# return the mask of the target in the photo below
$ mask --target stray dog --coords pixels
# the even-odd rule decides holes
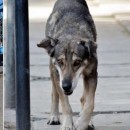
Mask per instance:
[[[63,114],[63,123],[60,130],[86,130],[89,126],[89,125],[94,107],[95,92],[97,84],[97,67],[98,63],[96,49],[97,51],[96,36],[96,31],[94,23],[89,11],[87,4],[84,0],[58,0],[55,4],[54,8],[47,22],[46,27],[46,38],[40,42],[37,46],[46,49],[46,50],[50,57],[50,72],[52,83],[52,95],[51,116],[48,124],[52,125],[56,125],[60,124],[59,115],[59,100],[60,98]],[[72,114],[72,110],[69,103],[68,96],[72,94],[77,84],[80,75],[84,76],[83,77],[84,87],[83,94],[80,100],[82,107],[82,111],[79,118],[75,124],[73,123]]]

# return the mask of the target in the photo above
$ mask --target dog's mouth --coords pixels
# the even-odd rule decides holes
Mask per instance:
[[[69,92],[64,91],[64,94],[69,96],[70,95],[74,92],[73,91],[69,91]]]

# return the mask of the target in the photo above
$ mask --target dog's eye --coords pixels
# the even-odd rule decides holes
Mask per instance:
[[[57,61],[60,66],[64,66],[62,65],[64,64],[62,60],[59,60]]]
[[[75,67],[80,65],[81,64],[81,60],[76,60],[73,65]]]

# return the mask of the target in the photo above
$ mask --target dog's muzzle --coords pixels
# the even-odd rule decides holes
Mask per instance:
[[[70,89],[72,88],[72,84],[71,81],[63,80],[62,83],[62,87],[64,91],[65,95],[70,95],[74,92]]]

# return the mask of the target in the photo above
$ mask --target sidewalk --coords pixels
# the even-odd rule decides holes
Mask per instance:
[[[130,4],[129,0],[116,0],[113,4],[112,2],[104,3],[104,0],[88,0],[89,7],[93,14],[97,29],[98,37],[98,47],[99,69],[98,67],[99,77],[98,86],[96,94],[95,108],[94,113],[93,120],[96,130],[130,130],[130,88],[129,90],[130,82],[130,21],[130,8],[127,8]],[[45,24],[48,13],[43,17],[42,13],[44,4],[46,6],[45,9],[49,11],[52,9],[54,1],[49,0],[49,2],[46,0],[44,2],[41,0],[30,0],[30,9],[31,7],[30,16],[30,47],[31,79],[31,117],[32,121],[31,124],[33,130],[58,130],[61,126],[50,126],[46,125],[50,113],[51,95],[51,84],[48,65],[49,61],[48,57],[45,51],[41,49],[37,48],[36,44],[44,38],[44,34]],[[80,98],[82,90],[81,91],[82,80],[80,79],[77,87],[72,96],[70,96],[70,101],[74,115],[74,120],[77,120],[78,114],[81,110],[79,98]],[[15,110],[5,110],[5,126],[7,130],[15,130]],[[34,13],[39,15],[36,17],[32,17],[34,8],[39,10]],[[117,5],[124,5],[121,8],[114,10],[114,5],[117,7]],[[37,13],[41,10],[40,14]],[[109,8],[106,11],[105,8]],[[113,7],[112,9],[109,7]],[[109,6],[106,5],[109,4]]]

